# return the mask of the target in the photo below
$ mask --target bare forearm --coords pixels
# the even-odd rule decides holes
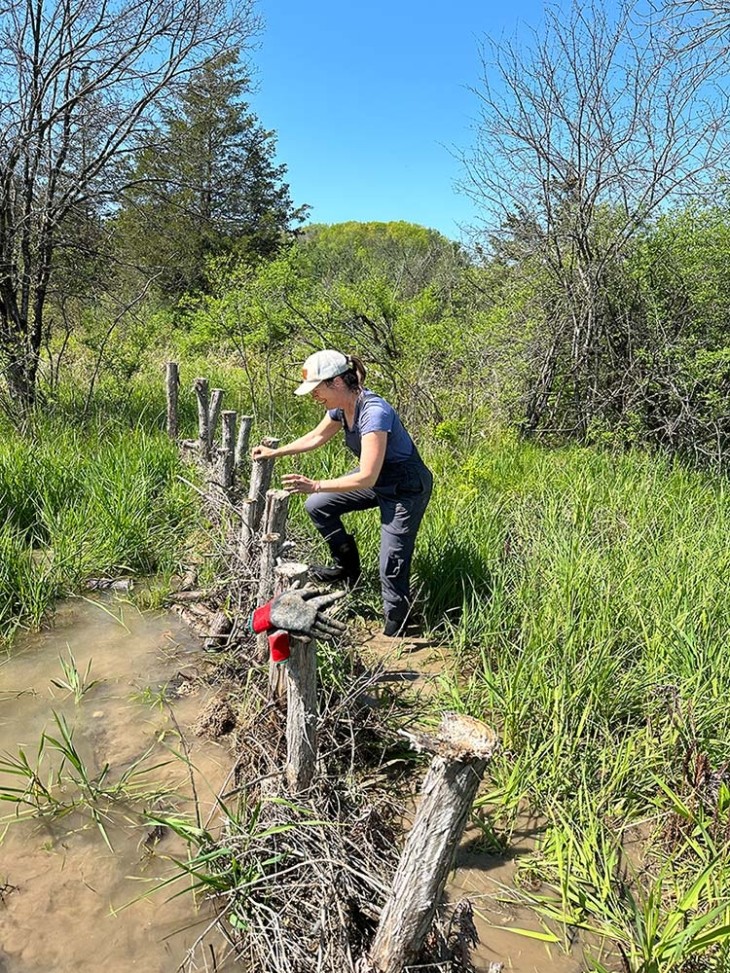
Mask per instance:
[[[314,482],[319,486],[316,492],[332,493],[343,492],[365,489],[370,489],[374,486],[377,479],[377,475],[371,474],[366,474],[360,471],[358,471],[331,479],[318,480]]]
[[[293,455],[297,455],[311,451],[322,445],[324,441],[321,436],[314,432],[310,432],[289,443],[272,450],[269,455],[273,457],[280,457]]]
[[[327,443],[341,428],[340,424],[336,422],[327,415],[316,427],[305,434],[289,443],[274,449],[261,445],[254,447],[252,454],[252,460],[269,459],[305,453],[318,448]]]
[[[374,474],[367,475],[360,470],[340,477],[324,480],[314,480],[298,474],[287,474],[282,477],[282,482],[285,489],[292,493],[312,494],[317,493],[338,493],[373,488],[378,476]]]

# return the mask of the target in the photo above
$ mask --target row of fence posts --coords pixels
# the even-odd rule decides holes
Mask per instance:
[[[499,747],[495,733],[479,721],[447,712],[438,731],[432,734],[406,734],[414,748],[431,753],[433,758],[422,787],[418,809],[395,874],[392,889],[382,913],[369,958],[371,968],[381,973],[400,973],[406,965],[416,961],[433,922],[473,801],[489,760]],[[258,565],[257,604],[262,604],[307,577],[308,565],[284,560],[289,496],[284,490],[270,490],[274,459],[253,461],[248,496],[237,509],[240,517],[238,559],[253,575]],[[296,795],[307,791],[315,776],[317,760],[317,649],[314,640],[290,636],[290,656],[285,667],[269,662],[269,686],[272,697],[281,700],[286,694],[287,730],[287,754],[284,773],[289,791]],[[209,389],[207,379],[196,378],[193,387],[198,403],[198,438],[194,446],[202,461],[213,468],[211,480],[229,500],[249,448],[253,417],[244,415],[238,424],[236,411],[222,411],[223,389]],[[166,369],[167,405],[167,430],[170,437],[178,440],[178,364],[168,361]],[[269,655],[266,633],[257,636],[257,660],[263,663]],[[217,446],[214,435],[220,418],[222,425],[221,446]],[[266,437],[261,443],[275,448],[279,441]]]

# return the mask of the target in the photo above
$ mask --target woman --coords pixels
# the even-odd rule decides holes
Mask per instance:
[[[323,350],[312,355],[304,362],[302,373],[304,380],[294,392],[298,395],[309,394],[327,410],[325,417],[312,431],[288,444],[274,449],[258,445],[252,452],[253,460],[299,454],[319,448],[343,429],[346,444],[359,459],[359,466],[350,473],[333,479],[315,480],[296,474],[285,475],[282,480],[285,489],[292,493],[309,494],[305,508],[330,548],[334,559],[334,567],[314,567],[311,573],[317,580],[356,582],[360,575],[360,559],[354,536],[346,532],[341,519],[345,513],[379,506],[381,523],[380,576],[385,618],[384,635],[396,636],[403,626],[410,610],[410,570],[416,535],[431,494],[433,478],[395,411],[384,399],[364,387],[365,369],[360,359],[332,350]]]

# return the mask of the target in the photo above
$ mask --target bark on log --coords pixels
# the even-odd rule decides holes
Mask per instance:
[[[179,590],[182,591],[193,589],[197,583],[199,571],[197,565],[192,565],[186,569],[185,573],[182,577],[180,583]]]
[[[248,454],[248,447],[253,419],[252,415],[241,416],[239,427],[235,452],[235,462],[236,470],[240,468]]]
[[[211,452],[214,443],[217,426],[221,411],[224,394],[224,390],[217,388],[211,389],[209,411],[208,434],[208,445]]]
[[[207,638],[204,643],[204,648],[211,650],[222,649],[232,628],[232,619],[223,611],[218,611],[213,618],[210,625]]]
[[[255,501],[251,499],[247,499],[242,502],[241,509],[241,531],[240,535],[238,556],[244,566],[248,566],[254,561],[254,549],[256,533],[255,521],[256,505]]]
[[[172,603],[192,603],[199,602],[205,599],[209,593],[201,589],[196,590],[183,590],[174,592],[167,596],[166,601]]]
[[[194,386],[194,390],[197,398],[198,410],[198,446],[201,458],[207,463],[210,458],[209,392],[207,379],[200,377],[195,379]]]
[[[176,440],[178,436],[178,402],[179,380],[178,366],[176,362],[166,362],[166,389],[167,411],[167,434],[171,439]]]
[[[221,481],[222,489],[229,495],[234,485],[234,469],[237,413],[232,410],[225,410],[222,414]]]
[[[264,510],[265,497],[270,485],[275,459],[260,459],[253,462],[252,467],[251,480],[249,492],[249,499],[255,500],[254,521],[254,529],[258,531]],[[275,449],[279,444],[279,440],[272,438],[264,438],[261,444]]]
[[[209,636],[215,619],[215,613],[203,605],[196,603],[190,604],[174,604],[171,606],[173,611],[180,616],[199,637],[205,638]]]
[[[269,601],[274,595],[274,590],[276,559],[280,543],[279,534],[267,534],[261,537],[261,551],[259,577],[259,583],[257,595],[257,605],[262,605]],[[265,662],[269,656],[268,637],[266,632],[257,634],[257,646],[256,657],[258,661]]]
[[[431,752],[435,755],[423,784],[418,810],[395,875],[390,895],[383,911],[370,954],[371,967],[379,973],[401,973],[405,966],[416,963],[430,929],[476,793],[488,761],[499,747],[496,734],[480,721],[454,713],[445,713],[437,734],[406,734],[415,748]]]
[[[290,792],[296,795],[309,788],[314,777],[317,755],[317,663],[316,642],[305,638],[290,636],[290,656],[287,666],[287,759],[285,775]]]
[[[278,534],[280,538],[278,556],[281,552],[281,547],[284,543],[286,538],[286,525],[288,513],[289,493],[284,490],[267,490],[265,497],[265,505],[262,523],[262,532],[269,534]]]

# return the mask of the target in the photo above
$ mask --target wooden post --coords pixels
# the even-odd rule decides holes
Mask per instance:
[[[308,573],[308,564],[293,562],[285,562],[275,566],[274,596],[289,589],[296,583],[303,585],[306,581]],[[286,665],[269,662],[269,698],[281,706],[286,698],[286,687],[287,683],[286,674],[287,670]]]
[[[205,462],[209,461],[210,453],[209,412],[209,398],[208,381],[204,378],[200,377],[195,379],[194,388],[198,403],[198,428],[199,432],[198,443],[200,456]]]
[[[219,610],[214,616],[209,627],[208,637],[205,639],[204,646],[205,650],[219,650],[223,648],[230,632],[232,628],[232,621],[225,611]]]
[[[208,434],[208,443],[209,451],[212,451],[218,420],[221,412],[224,390],[217,388],[211,389],[209,411]]]
[[[254,521],[256,509],[256,504],[254,500],[250,499],[246,499],[242,501],[241,510],[241,529],[238,552],[240,561],[247,566],[251,564],[253,560],[256,529]]]
[[[249,494],[249,499],[255,500],[254,519],[254,529],[258,530],[264,510],[265,496],[270,485],[275,459],[261,459],[253,462]],[[275,448],[279,445],[279,440],[272,438],[264,438],[261,444],[268,447]]]
[[[296,794],[305,790],[311,785],[316,768],[317,748],[317,663],[316,641],[296,636],[290,636],[290,656],[287,666],[287,760],[285,768],[285,775],[290,792]]]
[[[178,436],[178,401],[179,379],[178,367],[177,363],[171,361],[166,363],[166,387],[167,409],[167,434],[171,439],[176,440]]]
[[[498,749],[498,739],[495,733],[479,720],[453,713],[445,713],[436,734],[405,734],[415,748],[433,753],[434,757],[423,784],[418,810],[399,863],[388,900],[383,910],[370,954],[371,967],[379,973],[402,973],[403,967],[416,963],[430,929],[474,799],[488,761]]]
[[[234,467],[236,432],[236,423],[237,413],[231,410],[227,410],[222,412],[221,480],[221,485],[226,494],[230,493],[234,483]]]
[[[262,532],[269,534],[278,534],[280,538],[278,555],[286,538],[286,524],[288,512],[289,494],[286,490],[267,490],[265,497],[265,505],[262,523]]]
[[[235,465],[237,469],[241,466],[248,452],[248,447],[253,419],[252,415],[241,416],[239,427],[235,451]]]
[[[280,544],[280,537],[276,534],[265,534],[261,539],[261,551],[259,581],[257,597],[257,605],[262,605],[269,601],[274,595],[274,591],[276,559]],[[269,654],[267,633],[263,632],[257,635],[257,649],[256,656],[257,660],[262,662],[266,660]]]
[[[308,572],[308,565],[303,563],[295,562],[284,562],[275,566],[275,594],[278,594],[288,589],[297,582],[302,586],[306,580]]]

